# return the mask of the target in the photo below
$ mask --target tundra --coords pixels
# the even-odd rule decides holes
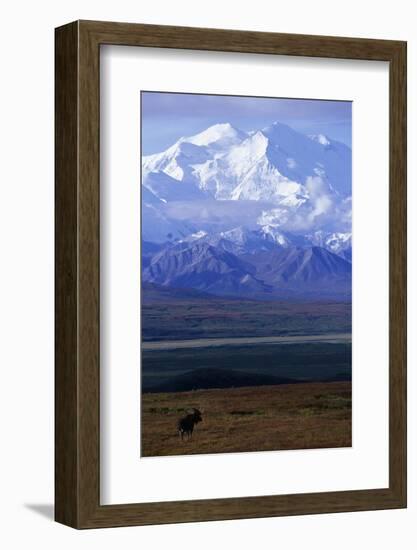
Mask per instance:
[[[195,424],[203,421],[201,413],[198,409],[194,408],[189,411],[187,415],[178,421],[178,431],[182,441],[186,434],[189,440],[192,436]]]

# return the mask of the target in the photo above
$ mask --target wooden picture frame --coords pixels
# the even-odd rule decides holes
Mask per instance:
[[[406,42],[285,34],[86,21],[77,21],[56,29],[56,334],[55,479],[56,483],[55,520],[75,528],[92,528],[309,514],[402,508],[406,507]],[[389,487],[380,489],[167,502],[114,505],[100,505],[100,486],[99,447],[100,443],[99,264],[99,64],[100,46],[105,44],[150,47],[381,61],[389,61],[390,109],[389,226],[390,230],[389,265]]]

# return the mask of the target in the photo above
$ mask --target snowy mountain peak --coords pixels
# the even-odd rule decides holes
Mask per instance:
[[[268,139],[261,131],[257,131],[240,144],[234,147],[227,156],[226,159],[231,161],[233,163],[246,163],[240,166],[245,166],[245,164],[252,164],[263,155],[264,155],[268,146]]]
[[[337,232],[327,233],[321,230],[310,235],[306,235],[306,239],[314,246],[322,247],[332,252],[332,253],[342,257],[351,263],[352,257],[352,232]]]
[[[218,123],[195,135],[187,138],[182,138],[182,140],[200,146],[211,146],[215,145],[220,146],[231,146],[240,142],[247,137],[246,133],[233,127],[230,123]]]
[[[289,247],[291,244],[291,242],[286,235],[275,226],[273,225],[265,225],[261,227],[260,232],[264,238],[273,242],[283,247]]]

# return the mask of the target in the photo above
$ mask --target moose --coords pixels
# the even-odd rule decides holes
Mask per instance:
[[[203,421],[201,412],[198,409],[194,408],[186,412],[189,413],[185,417],[181,418],[178,422],[178,431],[182,441],[186,434],[189,440],[192,436],[195,424]]]

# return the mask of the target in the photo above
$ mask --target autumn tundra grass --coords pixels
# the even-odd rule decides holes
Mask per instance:
[[[142,395],[141,454],[146,457],[153,456],[300,449],[347,447],[351,446],[351,382],[327,382],[317,383],[283,384],[283,385],[204,390],[170,393],[146,393]],[[192,407],[202,411],[203,422],[197,424],[191,439],[180,440],[177,429],[177,422]]]

